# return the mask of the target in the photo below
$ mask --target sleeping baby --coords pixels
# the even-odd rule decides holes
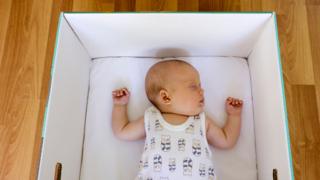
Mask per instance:
[[[130,94],[129,90],[125,88],[114,90],[112,93],[113,99],[112,126],[115,136],[123,140],[137,140],[145,138],[145,144],[143,153],[140,162],[140,169],[136,179],[139,180],[164,180],[205,179],[216,180],[216,175],[211,156],[209,144],[217,148],[225,149],[233,147],[236,143],[240,132],[241,116],[243,101],[235,98],[230,97],[226,98],[225,107],[227,115],[227,120],[225,124],[222,128],[215,124],[213,120],[203,112],[205,103],[204,95],[204,91],[201,87],[200,79],[198,71],[191,65],[184,61],[175,59],[156,63],[148,70],[145,80],[145,88],[147,96],[153,106],[149,107],[141,118],[134,121],[129,121],[127,114],[127,105],[129,100]]]

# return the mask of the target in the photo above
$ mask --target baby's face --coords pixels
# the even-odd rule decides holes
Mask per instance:
[[[199,74],[197,70],[191,67],[186,66],[182,68],[177,68],[175,72],[172,75],[172,82],[170,82],[170,85],[173,90],[170,94],[171,94],[171,103],[172,111],[177,113],[191,116],[192,115],[196,115],[203,111],[204,103],[204,92],[201,86]]]

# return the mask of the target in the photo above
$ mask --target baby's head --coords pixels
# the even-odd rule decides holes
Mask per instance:
[[[201,87],[199,73],[193,66],[186,62],[181,60],[174,59],[174,60],[162,61],[155,64],[151,67],[147,73],[145,80],[145,88],[147,96],[150,101],[154,105],[162,112],[167,112],[190,116],[198,114],[203,111],[204,103],[204,97],[203,90]]]

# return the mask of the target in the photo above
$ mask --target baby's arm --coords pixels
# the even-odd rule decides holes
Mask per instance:
[[[129,140],[129,141],[141,139],[145,137],[144,121],[144,117],[142,117],[135,121],[130,122],[128,119],[127,112],[127,104],[129,100],[130,94],[130,92],[125,88],[121,88],[123,89],[119,89],[112,92],[113,100],[112,121],[112,128],[114,133],[117,138],[124,140]]]
[[[225,149],[233,147],[236,143],[240,133],[241,121],[241,114],[243,103],[243,102],[244,101],[233,98],[229,97],[226,101],[227,121],[224,127],[222,128],[218,127],[211,118],[207,116],[206,119],[207,139],[209,143],[210,144],[218,148]]]

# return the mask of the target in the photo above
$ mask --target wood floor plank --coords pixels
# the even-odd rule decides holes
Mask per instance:
[[[177,11],[177,4],[178,6],[177,0],[136,0],[136,11]]]
[[[318,119],[320,123],[320,85],[318,84],[315,85],[316,93],[317,103],[318,115]],[[320,169],[319,170],[320,172]]]
[[[135,6],[136,1],[134,0],[117,0],[115,1],[114,10],[117,11],[135,11],[135,8],[136,4]]]
[[[114,1],[116,0],[73,0],[73,11],[84,12],[109,12],[114,11]]]
[[[8,24],[11,7],[11,1],[5,0],[0,0],[0,34],[0,65],[1,67],[1,62],[3,54],[3,51],[5,43],[5,39],[7,31]]]
[[[306,1],[305,4],[308,5],[315,5],[319,6],[320,4],[320,0],[304,0]]]
[[[277,9],[278,29],[279,33],[280,45],[282,54],[283,68],[283,72],[287,77],[291,84],[301,84],[310,85],[314,84],[314,76],[312,63],[312,59],[308,26],[306,8],[303,3],[293,3],[289,2],[288,4],[283,4],[278,6]]]
[[[198,1],[199,0],[178,0],[178,11],[198,11],[199,6]]]
[[[240,0],[204,0],[199,0],[199,11],[241,11]]]
[[[241,11],[276,11],[276,1],[264,0],[254,0],[256,1],[248,0],[241,0],[240,3]]]
[[[8,170],[4,167],[9,166],[13,162],[11,162],[7,160],[6,154],[8,154],[8,151],[10,143],[10,136],[11,134],[9,130],[11,128],[9,127],[3,123],[1,124],[0,125],[0,145],[1,143],[0,150],[0,162],[2,162],[0,165],[0,178],[3,179],[6,175]],[[3,119],[0,120],[3,121]]]
[[[312,56],[313,70],[315,79],[318,108],[318,118],[319,116],[320,118],[320,51],[320,9],[320,2],[319,5],[307,5],[307,11],[308,23],[310,39]]]
[[[308,25],[310,40],[312,56],[313,70],[315,79],[315,83],[320,85],[320,38],[320,6],[308,5],[307,8],[307,17]]]
[[[0,154],[1,163],[0,164],[0,179],[5,180],[12,180],[30,177],[33,150],[35,141],[37,121],[39,106],[39,96],[41,89],[41,85],[46,45],[46,41],[49,28],[49,24],[51,5],[51,0],[35,1],[24,1],[14,0],[11,5],[8,28],[5,40],[5,45],[0,68],[0,84],[2,85],[0,89],[0,114],[1,124],[5,126],[4,132],[6,140],[0,143],[5,152]]]
[[[288,113],[289,118],[290,122],[289,124],[290,130],[291,144],[293,155],[293,159],[296,179],[304,179],[309,180],[317,179],[320,175],[319,166],[320,168],[320,133],[320,124],[318,120],[318,116],[316,99],[315,88],[313,85],[290,85],[286,82],[286,89]]]

